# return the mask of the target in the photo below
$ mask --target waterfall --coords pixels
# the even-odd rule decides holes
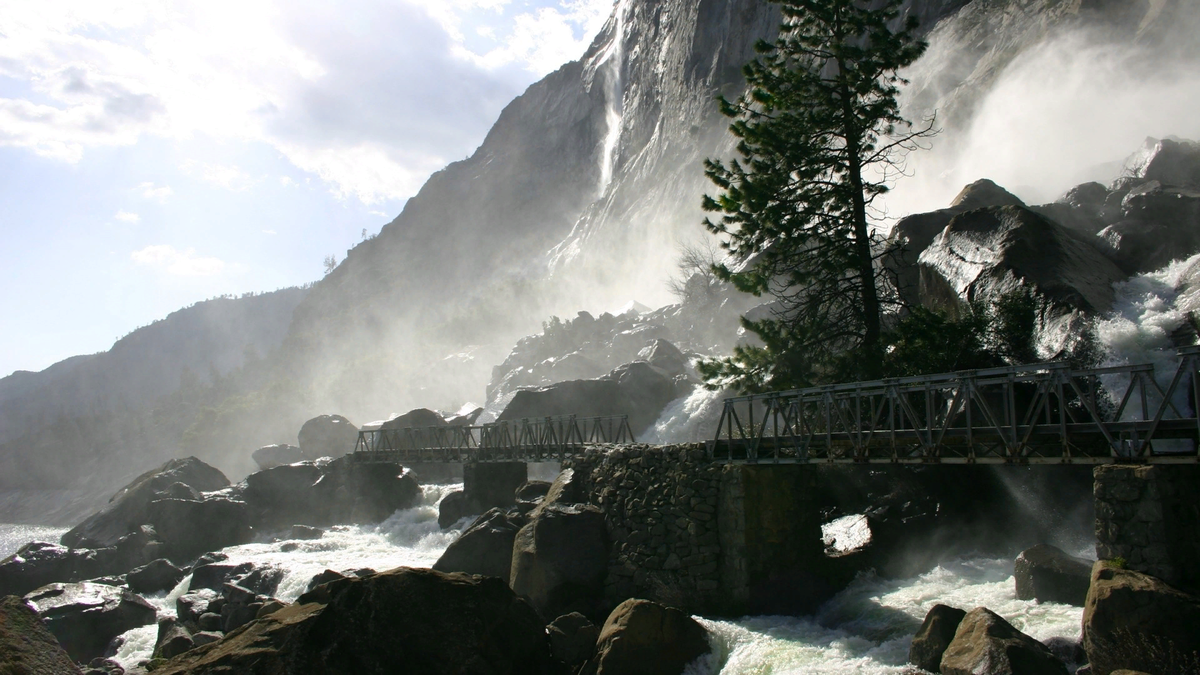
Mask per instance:
[[[624,84],[623,72],[624,54],[625,16],[629,0],[621,0],[616,7],[613,37],[605,52],[600,59],[601,67],[605,67],[606,77],[606,134],[602,145],[601,164],[600,195],[605,194],[612,178],[621,129],[623,112]]]

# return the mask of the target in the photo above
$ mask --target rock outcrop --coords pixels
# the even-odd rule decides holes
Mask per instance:
[[[269,469],[278,466],[291,464],[313,458],[307,457],[298,446],[287,444],[275,444],[261,447],[253,452],[251,456],[260,470]]]
[[[966,615],[964,610],[937,603],[928,613],[913,639],[909,652],[908,662],[925,671],[938,674],[943,655],[954,639],[958,627]]]
[[[179,499],[162,499],[151,502],[147,508],[148,521],[154,528],[164,545],[164,554],[174,562],[185,563],[206,552],[219,550],[225,547],[247,543],[253,536],[247,504],[241,501],[223,498],[212,498],[201,500]]]
[[[323,586],[328,592],[327,604],[298,602],[258,619],[221,640],[194,649],[171,660],[154,671],[161,675],[199,675],[228,672],[286,672],[297,675],[337,672],[409,672],[435,675],[486,671],[498,675],[538,675],[554,673],[548,639],[543,625],[529,605],[517,598],[501,579],[400,568],[366,578],[337,580]]]
[[[152,527],[144,526],[118,540],[115,546],[97,549],[70,548],[45,542],[30,542],[0,563],[0,595],[23,595],[39,587],[56,582],[74,582],[121,574],[137,566],[142,565],[163,554],[163,547]]]
[[[1083,606],[1086,599],[1091,576],[1091,562],[1071,556],[1052,546],[1041,544],[1020,552],[1014,563],[1014,574],[1017,599],[1045,601]]]
[[[611,612],[603,625],[596,647],[596,654],[583,671],[603,675],[680,675],[690,663],[710,652],[706,630],[689,616],[679,610],[646,600],[631,599],[622,603]]]
[[[1200,667],[1200,597],[1179,591],[1154,577],[1099,561],[1093,567],[1083,618],[1083,644],[1094,675],[1105,675],[1119,669],[1140,670],[1155,673],[1175,673],[1196,672]]]
[[[135,531],[142,525],[148,523],[147,508],[151,502],[164,496],[172,496],[171,489],[174,484],[179,483],[200,492],[219,490],[229,485],[228,479],[218,470],[193,457],[174,459],[155,469],[144,473],[112,497],[108,505],[63,535],[60,541],[63,545],[75,548],[97,548],[113,546],[123,537]]]
[[[67,584],[57,583],[40,588],[24,597],[74,661],[86,663],[94,658],[103,656],[110,641],[128,630],[156,622],[156,611],[152,605],[126,589],[95,583],[84,582]]]
[[[145,565],[129,571],[126,577],[127,586],[134,592],[141,594],[153,593],[172,589],[185,576],[185,571],[175,566],[165,559],[157,559]]]
[[[52,633],[45,626],[35,611],[21,598],[14,596],[0,597],[0,673],[16,675],[78,675],[80,671]]]
[[[981,606],[967,613],[957,628],[954,639],[945,650],[940,665],[941,675],[1003,675],[1020,673],[1024,675],[1067,675],[1066,666],[1053,655],[1046,646],[1019,631],[1001,617]]]

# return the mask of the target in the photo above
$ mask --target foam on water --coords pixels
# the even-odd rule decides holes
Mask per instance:
[[[57,543],[61,536],[69,529],[61,527],[50,527],[34,525],[10,524],[0,523],[0,560],[4,559],[18,551],[23,545],[35,541]]]
[[[968,610],[982,605],[1002,616],[1020,630],[1043,642],[1055,637],[1078,642],[1081,630],[1082,609],[1055,603],[1016,600],[1010,559],[962,559],[944,564],[927,573],[911,579],[889,580],[863,575],[823,607],[814,617],[755,616],[733,621],[699,619],[709,631],[713,654],[689,667],[688,675],[777,675],[796,673],[861,673],[869,675],[911,673],[906,661],[911,638],[930,608],[938,602]]]
[[[665,408],[658,419],[643,435],[643,441],[653,444],[669,444],[704,441],[715,437],[716,425],[719,421],[724,398],[733,395],[729,390],[711,391],[698,386],[691,394],[674,400]]]
[[[313,576],[327,569],[341,572],[367,568],[383,571],[401,566],[430,567],[472,520],[466,517],[445,531],[437,525],[438,503],[450,492],[463,489],[461,484],[423,485],[421,503],[414,508],[398,511],[381,523],[374,525],[332,527],[318,540],[288,540],[241,545],[221,550],[232,564],[250,562],[262,565],[276,565],[286,572],[275,594],[282,601],[293,602],[304,592]],[[127,668],[151,657],[157,635],[157,626],[151,625],[131,630],[121,636],[124,642],[114,659]],[[160,616],[175,616],[175,600],[189,589],[191,578],[189,574],[170,592],[146,596],[146,600],[156,607]]]

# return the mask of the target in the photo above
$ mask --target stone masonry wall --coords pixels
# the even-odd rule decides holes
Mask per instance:
[[[1200,467],[1192,465],[1155,465],[1147,466],[1103,465],[1094,469],[1094,491],[1096,520],[1097,556],[1101,559],[1123,558],[1130,569],[1150,574],[1184,590],[1200,591],[1200,567],[1195,562],[1200,559]]]
[[[720,572],[721,549],[717,523],[722,467],[705,461],[703,444],[669,446],[598,446],[581,457],[565,461],[562,468],[572,468],[581,479],[589,502],[603,509],[611,543],[605,600],[613,606],[630,597],[648,598],[692,612],[711,611],[721,603]]]

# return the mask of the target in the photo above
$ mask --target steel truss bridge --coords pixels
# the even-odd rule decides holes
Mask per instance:
[[[354,454],[356,462],[433,462],[560,461],[581,452],[591,444],[630,444],[636,442],[626,416],[588,417],[560,416],[499,422],[475,426],[447,426],[420,428],[370,429],[360,431]]]
[[[725,399],[716,438],[707,445],[711,460],[720,462],[935,463],[955,464],[1196,463],[1200,424],[1195,411],[1200,395],[1200,346],[1178,349],[1179,366],[1165,389],[1156,379],[1152,364],[1074,370],[1066,363],[1049,363],[843,384]]]

